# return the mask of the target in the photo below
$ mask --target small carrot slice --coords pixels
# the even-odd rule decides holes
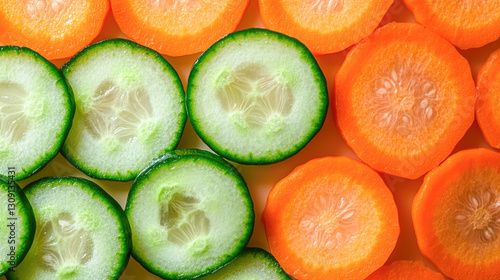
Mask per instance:
[[[417,22],[422,24],[461,49],[478,48],[496,40],[500,37],[500,1],[484,1],[444,0],[404,0],[405,4],[413,13]]]
[[[437,168],[427,174],[422,185],[413,202],[412,217],[418,244],[422,253],[429,259],[446,275],[456,280],[465,279],[498,280],[500,276],[500,154],[490,150],[481,148],[461,151],[451,156]]]
[[[78,51],[91,42],[100,32],[109,9],[109,0],[1,0],[0,5],[0,39],[3,43],[8,44],[28,47],[38,52],[49,60],[73,56]]]
[[[298,39],[302,42],[315,54],[327,54],[341,51],[356,43],[374,31],[393,2],[393,0],[371,0],[357,1],[333,0],[259,0],[259,4],[261,17],[264,24],[267,28],[289,35]]]
[[[489,145],[496,148],[500,148],[500,116],[498,113],[500,110],[500,49],[491,54],[485,64],[480,70],[477,77],[477,91],[476,114],[476,118],[478,123],[485,138]]]
[[[235,30],[249,4],[249,0],[217,0],[213,1],[205,0],[153,0],[147,1],[125,0],[111,0],[112,11],[119,26],[123,32],[137,42],[147,46],[161,53],[173,56],[187,55],[203,51],[222,37]]]
[[[437,165],[448,156],[473,122],[474,116],[475,88],[469,64],[450,43],[419,25],[414,23],[391,23],[377,30],[370,36],[351,49],[336,76],[335,83],[335,96],[336,116],[338,127],[344,138],[360,159],[377,170],[406,178],[416,179]]]
[[[359,279],[363,279],[382,266],[393,250],[399,235],[398,212],[392,195],[380,176],[366,165],[347,157],[326,157],[312,160],[298,167],[290,174],[276,184],[269,194],[263,216],[263,220],[270,249],[272,253],[286,272],[298,279]]]
[[[433,270],[425,266],[422,261],[395,261],[389,265],[385,265],[372,274],[364,280],[445,280],[444,276],[441,273],[433,271]]]

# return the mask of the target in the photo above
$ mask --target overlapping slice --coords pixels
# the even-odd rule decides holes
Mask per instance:
[[[266,27],[283,33],[298,39],[302,42],[315,54],[325,54],[341,51],[356,43],[374,31],[393,2],[393,0],[367,0],[363,1],[341,0],[308,0],[304,1],[294,0],[259,0],[260,11],[263,22]]]
[[[419,177],[437,165],[446,158],[471,125],[474,118],[475,87],[468,61],[461,56],[451,44],[419,25],[412,23],[391,23],[379,29],[352,49],[335,77],[335,96],[336,116],[338,127],[348,144],[362,160],[377,170],[399,176],[413,179]]]
[[[111,0],[112,9],[116,20],[122,31],[138,43],[143,44],[165,54],[172,56],[181,56],[203,51],[216,41],[225,35],[235,30],[243,15],[248,5],[249,0],[160,0],[139,1],[131,0]]]
[[[175,148],[180,139],[186,119],[184,104],[184,94],[181,82],[177,74],[170,64],[157,52],[128,40],[120,39],[110,39],[89,46],[80,52],[63,66],[62,71],[75,93],[76,109],[75,118],[72,129],[62,149],[62,154],[73,164],[88,175],[98,178],[124,181],[133,179],[148,163],[165,152]]]
[[[344,157],[328,157],[312,160],[296,168],[293,172],[276,184],[269,195],[263,215],[263,219],[270,250],[287,273],[300,280],[310,279],[319,280],[334,279],[363,279],[382,266],[393,250],[399,235],[398,213],[391,193],[378,174],[367,166],[352,159]]]
[[[389,265],[385,265],[372,274],[364,280],[445,280],[444,276],[441,273],[433,271],[433,270],[425,266],[422,261],[395,261]]]
[[[0,5],[0,39],[3,43],[29,47],[38,52],[48,59],[62,58],[71,56],[91,42],[100,32],[109,9],[109,0],[1,0]]]
[[[461,49],[478,48],[496,40],[500,37],[500,1],[448,0],[441,1],[429,0],[404,0],[405,3],[415,16],[416,21],[422,24]]]
[[[428,258],[446,275],[454,279],[476,279],[491,280],[498,279],[500,272],[500,154],[486,149],[472,149],[458,152],[450,157],[441,165],[426,175],[424,182],[414,200],[412,212],[414,226],[418,244],[422,253]]]
[[[2,46],[0,50],[0,174],[7,175],[9,168],[14,168],[14,176],[16,180],[23,179],[35,173],[47,164],[50,160],[56,156],[70,130],[75,110],[73,97],[63,77],[55,66],[40,55],[30,49],[13,46]]]
[[[479,71],[477,79],[477,92],[476,115],[477,121],[486,140],[493,148],[500,148],[500,114],[497,113],[500,111],[500,49],[491,54],[484,66]]]

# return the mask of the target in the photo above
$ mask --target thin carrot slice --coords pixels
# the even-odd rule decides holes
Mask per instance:
[[[389,265],[385,265],[372,274],[364,280],[445,280],[444,276],[441,273],[433,271],[433,270],[425,266],[422,261],[395,261]]]
[[[498,280],[500,276],[500,154],[490,150],[481,148],[461,151],[451,156],[441,165],[426,175],[422,186],[414,199],[412,211],[413,222],[418,244],[422,253],[428,258],[446,275],[456,280],[465,279]]]
[[[259,0],[260,13],[264,24],[267,28],[283,33],[296,38],[302,42],[315,54],[327,54],[341,51],[358,42],[365,37],[372,33],[379,24],[393,2],[393,0],[366,0],[362,1],[328,0]]]
[[[475,87],[468,61],[461,56],[451,44],[416,23],[391,23],[379,29],[352,49],[337,74],[335,82],[335,97],[336,115],[338,127],[343,136],[359,158],[377,170],[406,178],[416,179],[437,165],[448,156],[473,122],[474,116]]]
[[[500,37],[500,1],[478,1],[474,0],[470,1],[458,0],[404,0],[405,4],[413,13],[417,22],[422,24],[461,49],[478,48],[496,40]]]
[[[123,32],[137,42],[147,46],[161,53],[173,56],[179,56],[191,54],[203,51],[222,37],[235,30],[249,4],[249,0],[216,0],[212,1],[204,0],[153,0],[147,1],[125,0],[111,0],[112,11],[119,26]]]
[[[109,0],[0,0],[0,41],[6,44],[25,46],[35,50],[48,59],[55,59],[69,57],[90,43],[100,32],[109,9]]]
[[[270,192],[263,215],[263,220],[270,249],[272,253],[286,272],[298,279],[363,279],[382,266],[393,250],[399,235],[398,215],[393,196],[379,175],[367,166],[347,157],[327,157],[312,160],[298,167],[290,174],[279,182]]]
[[[500,49],[491,54],[484,66],[479,71],[477,79],[477,92],[476,115],[477,121],[485,138],[489,145],[496,148],[500,148],[500,116],[498,113],[500,110]]]

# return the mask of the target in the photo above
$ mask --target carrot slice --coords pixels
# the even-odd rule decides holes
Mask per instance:
[[[191,54],[203,51],[222,37],[235,30],[249,4],[249,0],[216,0],[212,1],[202,0],[153,0],[147,1],[125,0],[111,0],[112,11],[119,26],[123,32],[137,42],[147,46],[161,53],[173,56],[179,56]]]
[[[271,251],[285,271],[298,279],[338,279],[363,279],[382,266],[393,250],[399,235],[399,226],[397,209],[392,195],[380,176],[366,165],[347,157],[327,157],[312,160],[296,168],[293,172],[276,184],[269,194],[263,216],[263,220],[269,245]]]
[[[443,0],[404,0],[405,4],[413,13],[417,22],[421,23],[442,37],[461,49],[478,48],[496,40],[500,37],[500,1],[485,1]]]
[[[363,38],[372,33],[379,24],[393,2],[393,0],[367,0],[361,1],[327,0],[259,0],[259,4],[261,17],[264,24],[267,28],[289,35],[298,39],[302,42],[315,54],[327,54],[341,51],[358,42]]]
[[[500,154],[487,149],[472,149],[461,151],[451,156],[437,168],[427,174],[422,185],[413,202],[412,215],[417,241],[421,252],[428,258],[446,275],[456,280],[465,279],[498,280],[500,276]]]
[[[391,23],[377,30],[370,36],[351,49],[336,76],[335,83],[335,96],[336,116],[338,127],[344,138],[360,159],[377,170],[399,176],[412,179],[417,178],[437,165],[448,156],[473,122],[474,116],[475,87],[468,61],[461,56],[451,44],[416,23]]]
[[[485,138],[489,145],[496,148],[500,148],[500,116],[498,113],[500,110],[500,49],[491,54],[484,66],[480,70],[477,77],[477,92],[476,115],[477,121]]]
[[[109,9],[108,0],[0,0],[0,39],[2,43],[28,47],[38,52],[48,59],[55,59],[69,57],[90,43],[100,32]]]
[[[433,271],[433,270],[425,266],[422,261],[395,261],[389,265],[385,265],[372,274],[364,280],[445,280],[444,276],[441,273]]]

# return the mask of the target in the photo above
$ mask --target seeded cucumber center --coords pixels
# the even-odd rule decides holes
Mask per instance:
[[[26,113],[25,108],[27,94],[21,85],[13,83],[0,83],[0,130],[3,142],[2,144],[8,145],[21,140],[28,128],[29,124],[29,120]],[[0,145],[0,150],[5,150],[4,145]]]
[[[152,107],[150,98],[145,89],[141,87],[132,89],[132,90],[123,88],[110,81],[104,81],[100,85],[92,98],[91,105],[85,114],[85,125],[91,136],[102,141],[105,148],[109,151],[114,151],[122,143],[139,140],[144,141],[148,140],[157,130],[157,123],[152,116]]]
[[[167,240],[179,246],[187,247],[189,252],[195,255],[203,253],[209,248],[208,235],[210,231],[210,222],[204,211],[199,210],[200,201],[196,198],[178,193],[171,193],[164,189],[161,193],[159,199],[161,204],[160,209],[160,225],[167,229]]]
[[[287,79],[280,79],[280,75],[273,75],[265,65],[256,63],[252,64],[245,64],[239,65],[235,71],[228,73],[227,70],[223,70],[218,79],[217,97],[220,102],[222,107],[228,114],[232,122],[238,127],[245,129],[250,127],[257,128],[262,128],[271,133],[275,133],[281,130],[285,124],[284,118],[290,114],[294,101],[292,91],[285,81]]]
[[[42,223],[41,228],[37,235],[38,252],[41,256],[42,264],[46,269],[56,273],[62,278],[67,278],[77,274],[79,268],[86,263],[92,258],[94,248],[92,239],[87,231],[83,229],[76,223],[71,214],[63,212],[53,219]]]

